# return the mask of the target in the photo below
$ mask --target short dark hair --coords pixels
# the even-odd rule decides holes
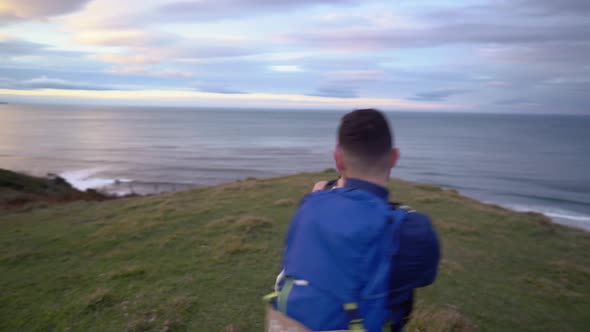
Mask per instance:
[[[338,143],[343,151],[363,164],[368,166],[382,160],[385,156],[389,154],[394,145],[393,140],[393,136],[386,118],[381,112],[375,109],[360,109],[351,112],[342,117],[338,132]]]

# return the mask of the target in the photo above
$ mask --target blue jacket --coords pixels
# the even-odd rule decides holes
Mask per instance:
[[[432,284],[436,276],[439,258],[439,242],[429,219],[426,215],[411,211],[397,215],[404,220],[396,220],[395,224],[398,228],[393,236],[388,233],[387,223],[374,221],[384,219],[383,211],[390,209],[387,189],[372,183],[356,179],[347,179],[345,188],[315,192],[306,196],[291,221],[286,239],[283,261],[284,274],[314,286],[313,290],[309,287],[294,287],[289,296],[288,315],[312,329],[340,329],[348,327],[347,319],[335,319],[336,313],[323,313],[328,308],[340,308],[337,303],[352,300],[360,292],[369,289],[365,297],[375,294],[389,294],[383,302],[368,301],[361,305],[359,314],[365,319],[367,331],[381,331],[381,326],[377,326],[375,306],[386,307],[390,317],[395,323],[391,331],[401,331],[403,319],[411,310],[414,289]],[[375,243],[381,243],[397,253],[393,257],[393,272],[389,271],[386,279],[374,281],[374,276],[382,275],[379,250]],[[388,289],[379,289],[379,284],[388,285]],[[327,296],[314,296],[318,292],[325,292]]]

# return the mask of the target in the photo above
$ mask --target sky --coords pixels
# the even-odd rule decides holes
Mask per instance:
[[[377,0],[0,0],[0,101],[23,103],[66,103],[214,107],[297,108],[344,108],[375,107],[387,110],[531,113],[590,113],[590,0],[495,0],[491,1]]]

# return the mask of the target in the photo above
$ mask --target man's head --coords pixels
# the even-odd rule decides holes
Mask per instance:
[[[382,113],[374,109],[361,109],[348,113],[342,118],[338,133],[338,143],[335,150],[335,159],[338,170],[345,177],[352,177],[379,182],[388,181],[391,168],[395,166],[400,153],[394,146],[393,134],[390,129],[386,118]]]

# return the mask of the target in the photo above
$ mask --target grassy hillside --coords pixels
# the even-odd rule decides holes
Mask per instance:
[[[261,180],[251,180],[225,185],[157,196],[93,202],[80,201],[34,209],[0,210],[0,331],[262,331],[263,307],[260,297],[270,291],[278,269],[284,232],[299,199],[317,180],[333,178],[333,173],[316,173]],[[416,315],[409,331],[585,331],[590,323],[590,236],[586,233],[554,225],[540,215],[511,212],[495,206],[486,205],[430,185],[418,185],[396,180],[391,183],[394,198],[432,215],[442,239],[444,258],[436,285],[419,291]]]

